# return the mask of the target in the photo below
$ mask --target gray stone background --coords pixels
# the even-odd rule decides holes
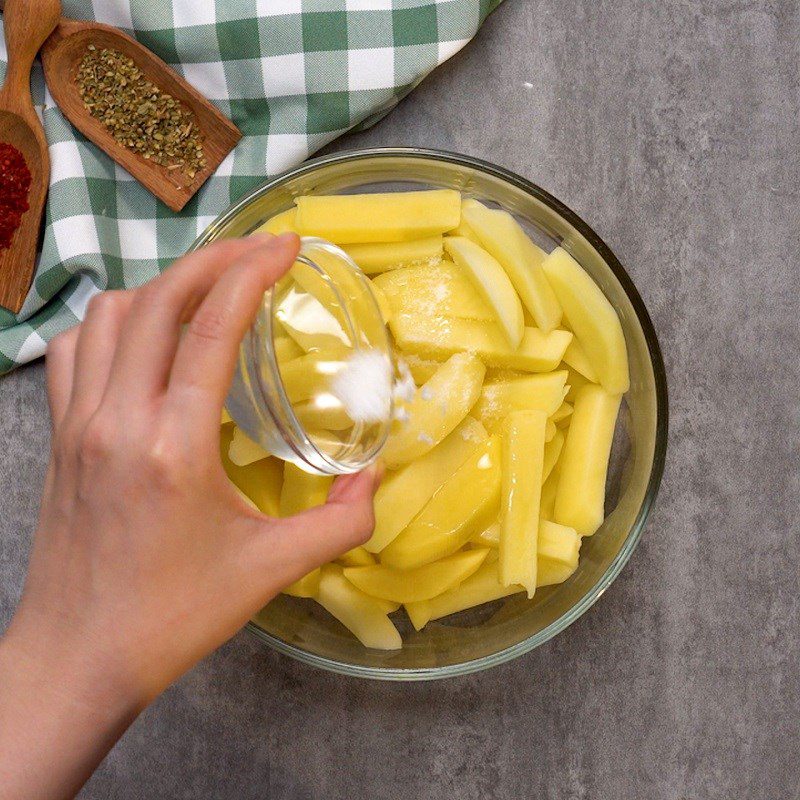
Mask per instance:
[[[619,579],[592,610],[555,640],[507,666],[450,682],[408,686],[369,683],[318,672],[268,651],[243,633],[184,678],[146,711],[92,779],[83,798],[209,798],[297,800],[316,798],[542,798],[564,800],[738,798],[776,800],[799,797],[800,763],[798,645],[800,466],[798,259],[800,255],[798,126],[800,17],[795,0],[506,0],[469,48],[443,67],[373,131],[343,140],[337,147],[416,145],[453,149],[494,161],[540,183],[589,221],[628,267],[655,321],[668,367],[671,398],[670,452],[661,493],[643,541]],[[0,381],[0,625],[7,623],[19,593],[49,444],[42,364],[34,365]]]

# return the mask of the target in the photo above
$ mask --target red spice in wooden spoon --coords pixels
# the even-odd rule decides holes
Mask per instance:
[[[22,216],[29,208],[28,199],[31,182],[31,175],[24,157],[16,148],[9,144],[0,142],[0,249],[5,249],[10,246],[13,236],[21,222]]]

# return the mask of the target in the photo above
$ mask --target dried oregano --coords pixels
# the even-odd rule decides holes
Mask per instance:
[[[105,48],[99,51],[94,45],[90,45],[78,68],[77,83],[83,101],[90,113],[107,127],[117,141],[145,158],[170,170],[180,169],[192,178],[206,166],[201,134],[194,115],[190,109],[148,80],[132,59],[118,51]]]

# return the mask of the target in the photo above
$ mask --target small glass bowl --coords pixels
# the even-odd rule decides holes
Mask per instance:
[[[583,540],[578,569],[564,584],[539,589],[531,602],[520,594],[431,623],[418,633],[400,618],[397,622],[404,641],[402,651],[386,652],[365,649],[347,630],[312,601],[280,595],[254,618],[248,628],[271,647],[309,664],[339,673],[383,680],[423,680],[444,678],[474,672],[508,661],[544,643],[580,617],[614,581],[638,543],[661,480],[666,456],[668,410],[666,376],[655,330],[637,290],[616,257],[598,235],[569,208],[536,185],[511,172],[481,160],[446,152],[406,148],[381,148],[326,156],[307,162],[256,189],[225,212],[197,239],[194,249],[217,239],[248,235],[270,217],[290,207],[299,195],[443,188],[450,188],[512,212],[536,242],[549,250],[560,244],[590,273],[614,307],[620,318],[628,349],[632,387],[625,395],[615,438],[607,488],[606,519],[596,534]]]
[[[269,452],[312,473],[332,475],[358,472],[376,459],[388,436],[393,411],[392,394],[397,372],[389,338],[377,300],[364,274],[343,250],[321,239],[303,236],[297,260],[288,273],[265,294],[255,320],[242,342],[236,371],[226,403],[227,411],[246,435]],[[373,386],[352,385],[371,378]]]

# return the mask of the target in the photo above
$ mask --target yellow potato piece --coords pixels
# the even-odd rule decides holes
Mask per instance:
[[[377,553],[387,546],[411,521],[444,483],[488,437],[482,425],[471,417],[466,417],[442,442],[424,455],[385,477],[375,496],[374,504],[375,516],[375,528],[372,536],[365,546],[368,551]]]
[[[411,569],[451,555],[464,545],[475,533],[486,527],[498,515],[500,492],[500,438],[494,435],[478,448],[436,493],[415,519],[380,554],[381,564],[399,569]]]
[[[552,561],[547,558],[539,558],[537,562],[537,587],[543,587],[563,583],[574,573],[577,568],[577,562],[573,565],[564,564],[563,562]]]
[[[297,232],[296,223],[297,209],[292,207],[272,217],[257,229],[254,233],[270,233],[276,236],[288,232]]]
[[[504,586],[498,578],[498,562],[490,562],[485,564],[457,587],[429,600],[406,604],[405,608],[416,630],[421,630],[429,621],[437,619],[523,591],[523,586]]]
[[[538,557],[548,559],[554,562],[560,562],[574,568],[578,565],[581,538],[573,528],[561,525],[546,519],[541,519],[538,536]]]
[[[284,462],[284,479],[280,497],[279,514],[283,517],[293,515],[325,503],[333,480],[333,476],[314,475],[307,472],[290,462]]]
[[[383,290],[373,281],[369,281],[379,310],[384,323],[387,325],[392,315],[392,309],[387,297]]]
[[[552,519],[554,513],[555,501],[560,473],[560,463],[557,462],[547,479],[543,482],[540,503],[540,514],[542,518]]]
[[[501,527],[499,521],[496,521],[480,532],[471,538],[471,542],[475,545],[493,548],[498,548],[499,544]]]
[[[471,352],[477,354],[487,367],[534,372],[547,372],[557,368],[572,336],[569,332],[557,329],[546,335],[537,328],[525,328],[520,346],[516,351],[509,346],[499,327],[495,323],[439,316],[427,316],[419,314],[395,314],[390,323],[390,329],[399,348],[405,352],[440,361],[458,352]]]
[[[371,596],[401,603],[407,603],[429,599],[458,585],[478,569],[488,553],[488,549],[476,549],[458,553],[447,558],[409,570],[399,570],[381,565],[345,568],[343,575],[362,591]]]
[[[520,346],[525,329],[521,302],[508,276],[496,259],[478,245],[466,238],[454,237],[447,237],[444,246],[446,251],[469,278],[486,304],[493,310],[497,322],[511,348],[515,350]]]
[[[579,373],[590,382],[597,383],[598,381],[597,375],[586,354],[579,342],[577,338],[573,338],[566,350],[563,356],[563,361],[571,368]]]
[[[283,589],[282,593],[292,596],[302,598],[316,598],[319,591],[321,572],[321,568],[316,568],[298,580]]]
[[[436,190],[408,192],[317,196],[305,196],[297,198],[296,203],[298,211],[296,223],[302,235],[318,236],[338,244],[397,242],[431,237],[454,229],[460,222],[460,195],[456,190],[441,189]]]
[[[346,367],[347,351],[343,348],[333,350],[312,352],[279,364],[281,379],[288,398],[293,403],[305,401],[326,390],[331,385],[331,379]]]
[[[282,462],[272,457],[260,459],[243,466],[236,465],[227,457],[233,432],[233,426],[227,426],[221,430],[220,448],[222,465],[228,477],[237,489],[250,499],[261,512],[271,516],[277,516],[283,475]]]
[[[489,430],[496,430],[511,412],[521,410],[539,410],[549,415],[555,412],[561,404],[564,396],[567,374],[565,370],[550,373],[496,381],[484,384],[479,399],[472,412]]]
[[[570,367],[568,370],[568,375],[566,383],[569,388],[565,396],[565,401],[573,404],[578,391],[584,386],[592,384],[583,375]],[[561,365],[564,366],[565,362]]]
[[[414,399],[403,407],[407,418],[396,421],[381,456],[389,469],[393,469],[423,455],[446,437],[464,418],[477,400],[486,369],[478,358],[470,354],[456,354],[441,366],[429,381],[416,391]]]
[[[532,242],[510,213],[500,210],[490,210],[476,200],[468,199],[462,202],[462,219],[467,223],[482,245],[501,265],[510,279],[517,293],[539,328],[547,334],[559,324],[562,314],[561,307],[541,265],[546,254]]]
[[[238,426],[235,426],[228,451],[228,456],[231,462],[238,466],[245,466],[251,463],[270,457],[271,454],[267,451],[259,444],[250,439]]]
[[[226,408],[223,407],[221,417],[221,425],[225,425],[233,421],[232,418]]]
[[[349,430],[353,425],[353,421],[342,405],[340,400],[332,394],[324,393],[310,401],[296,404],[294,410],[297,419],[306,430],[316,430],[333,432]]]
[[[277,362],[281,364],[302,356],[305,352],[293,339],[284,334],[279,334],[274,336],[273,341],[273,347]]]
[[[495,320],[494,312],[481,298],[475,287],[457,266],[449,260],[443,260],[440,265],[433,267],[411,267],[397,270],[377,277],[374,281],[385,293],[393,314],[413,314],[425,316],[435,315],[487,321]]]
[[[569,403],[565,401],[559,407],[550,417],[551,421],[556,424],[561,423],[568,419],[573,412],[573,406]]]
[[[408,368],[416,385],[420,386],[430,379],[433,375],[441,366],[442,362],[423,358],[413,355],[406,355],[401,357],[402,360]]]
[[[560,476],[555,501],[553,521],[574,528],[581,536],[592,535],[603,523],[606,476],[615,426],[622,396],[610,394],[600,386],[588,384],[578,391],[573,414],[560,462]]]
[[[337,559],[338,563],[345,567],[364,567],[376,564],[376,558],[363,547],[356,547],[345,553]]]
[[[513,411],[503,423],[501,522],[501,531],[499,549],[499,572],[501,581],[505,586],[520,585],[525,586],[529,597],[533,597],[536,587],[536,565],[540,501],[547,415],[543,410]]]
[[[556,431],[554,437],[545,444],[542,472],[542,484],[546,481],[556,464],[561,454],[565,440],[565,434],[561,431]]]
[[[373,599],[358,589],[344,577],[342,568],[334,564],[329,564],[322,567],[318,592],[316,599],[322,606],[354,634],[364,646],[375,649],[386,650],[401,649],[402,643],[400,635],[392,622],[388,617],[384,601]]]
[[[601,385],[611,394],[621,394],[629,389],[629,375],[626,345],[621,324],[616,312],[597,284],[569,253],[562,248],[556,248],[544,261],[542,267],[564,311],[564,315],[593,368]]]
[[[414,265],[434,265],[441,261],[443,250],[443,239],[440,234],[426,238],[401,242],[386,242],[348,245],[343,248],[363,271],[368,274],[376,274]]]
[[[463,215],[463,201],[462,203],[462,215],[461,220],[458,226],[447,234],[449,236],[466,238],[479,245],[482,244],[474,232],[466,222]]]

